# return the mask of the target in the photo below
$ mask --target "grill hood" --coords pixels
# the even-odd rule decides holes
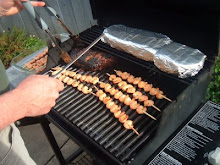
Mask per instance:
[[[167,36],[176,42],[186,45],[195,49],[198,49],[202,52],[207,55],[209,60],[213,60],[217,56],[218,48],[218,26],[219,10],[217,7],[217,0],[211,2],[207,0],[199,1],[194,2],[188,1],[176,2],[172,0],[164,2],[162,0],[152,1],[151,0],[143,1],[138,0],[136,1],[118,1],[114,0],[106,2],[107,1],[90,0],[91,5],[94,19],[98,19],[98,24],[104,27],[107,27],[114,24],[121,24],[130,27],[146,30],[163,34]]]

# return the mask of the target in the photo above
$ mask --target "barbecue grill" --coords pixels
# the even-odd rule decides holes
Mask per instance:
[[[124,52],[117,50],[102,42],[98,42],[93,49],[102,51],[108,53],[117,58],[118,63],[101,71],[86,71],[73,66],[69,69],[78,73],[95,76],[98,76],[102,82],[109,82],[106,73],[114,73],[114,69],[128,72],[141,77],[146,81],[161,89],[167,96],[173,100],[172,103],[164,99],[160,101],[153,96],[148,95],[150,99],[155,100],[155,105],[163,112],[159,112],[151,107],[146,111],[158,120],[155,121],[145,115],[139,115],[132,110],[127,106],[117,102],[128,115],[130,119],[134,121],[134,126],[140,134],[138,137],[133,131],[124,129],[122,124],[115,118],[98,98],[90,94],[86,95],[74,88],[66,85],[64,90],[60,94],[55,106],[49,114],[45,116],[49,121],[53,123],[91,155],[93,157],[96,164],[143,164],[156,150],[204,100],[205,95],[212,71],[215,56],[217,55],[217,17],[212,13],[205,13],[201,23],[197,14],[181,13],[173,16],[173,12],[165,13],[164,10],[148,8],[147,12],[139,2],[131,3],[126,1],[127,7],[118,4],[114,1],[109,2],[108,6],[102,2],[93,0],[91,3],[94,17],[99,20],[97,25],[79,34],[79,36],[83,43],[89,44],[102,34],[104,28],[112,24],[118,23],[162,33],[167,35],[171,38],[176,41],[201,50],[208,56],[203,69],[195,76],[189,78],[181,79],[176,76],[168,74],[157,69],[151,62],[147,62],[136,58]],[[43,126],[58,157],[61,163],[66,164],[61,154],[57,149],[57,145],[48,128],[44,122]],[[71,39],[61,44],[63,50],[71,52],[72,47],[68,43],[73,43]],[[62,66],[65,64],[59,61],[53,64],[53,66]],[[181,30],[184,30],[184,35]],[[86,84],[90,87],[93,86]]]

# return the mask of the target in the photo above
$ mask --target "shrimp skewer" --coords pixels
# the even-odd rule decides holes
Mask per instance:
[[[132,75],[126,72],[122,72],[117,70],[114,70],[118,76],[122,78],[123,80],[127,80],[130,84],[131,83],[135,85],[138,85],[138,87],[144,89],[145,92],[149,92],[151,95],[155,95],[157,99],[165,99],[171,102],[172,102],[172,100],[166,97],[160,89],[159,91],[159,88],[155,88],[157,89],[156,92],[153,88],[152,84],[148,84],[148,82],[143,81],[142,82],[141,77],[135,77]]]
[[[73,87],[77,87],[77,89],[85,94],[93,93],[92,92],[92,88],[87,87],[89,86],[84,85],[78,81],[67,76],[63,75],[61,75],[59,79],[68,85],[72,85]]]
[[[130,84],[128,84],[124,81],[120,81],[122,82],[117,83],[118,87],[124,91],[126,91],[128,93],[132,93],[132,94],[134,98],[134,99],[138,99],[141,103],[142,102],[146,100],[148,100],[148,97],[144,95],[139,91],[136,91],[135,87],[134,87]],[[109,83],[108,85],[108,90],[105,91],[107,92],[112,91],[112,90],[114,91],[109,94],[114,95],[118,93],[119,92],[115,92],[116,89],[110,87],[112,86]],[[107,72],[107,74],[112,81],[114,81],[113,77],[114,78],[116,79],[118,77],[108,74]],[[161,110],[153,104],[150,105],[158,111],[161,112]],[[106,88],[106,83],[101,83],[100,86],[102,88]],[[125,104],[128,105],[127,100]]]
[[[137,101],[133,100],[127,95],[128,96],[124,95],[121,91],[116,92],[118,93],[112,94],[111,93],[111,90],[115,90],[116,89],[109,84],[103,83],[99,85],[107,92],[111,94],[114,98],[119,100],[121,102],[128,106],[133,110],[137,110],[135,111],[139,114],[145,114],[154,120],[158,120],[156,118],[146,112],[146,107],[143,108],[143,112],[144,113],[139,113],[142,111],[142,110],[136,108],[140,107],[140,104],[137,103]],[[102,94],[105,93],[101,90],[99,90],[96,86],[95,88],[99,94],[99,96],[105,95],[102,97],[106,97],[106,94]],[[105,87],[107,86],[108,88]]]
[[[125,129],[131,129],[135,132],[133,133],[136,133],[139,137],[140,135],[136,129],[134,127],[133,122],[132,120],[128,120],[128,115],[121,111],[121,107],[117,105],[117,104],[112,101],[112,99],[105,94],[104,91],[100,90],[97,90],[96,95],[96,96],[100,98],[99,99],[101,98],[101,100],[106,106],[110,111],[110,112],[114,114],[114,117],[118,119],[123,125]]]

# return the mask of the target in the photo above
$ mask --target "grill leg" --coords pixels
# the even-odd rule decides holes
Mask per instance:
[[[61,152],[59,147],[53,134],[49,126],[50,123],[46,118],[42,117],[41,121],[41,125],[46,136],[56,156],[58,160],[61,165],[65,165],[66,163],[65,159],[64,158],[62,153]]]

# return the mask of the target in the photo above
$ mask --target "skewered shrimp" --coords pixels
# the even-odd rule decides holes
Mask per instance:
[[[70,71],[68,75],[68,76],[73,78],[77,73],[78,72]]]
[[[99,98],[100,102],[101,100],[102,102],[107,95],[104,93],[100,95]]]
[[[88,77],[86,75],[82,75],[80,78],[80,81],[82,82]]]
[[[67,82],[67,85],[73,85],[71,84],[75,81],[73,80],[75,79],[69,78]]]
[[[119,97],[119,101],[123,103],[125,99],[126,95],[122,94],[124,95],[122,95]]]
[[[124,80],[125,80],[131,75],[127,72],[123,72],[120,77]]]
[[[106,83],[104,88],[106,92],[109,92],[111,89],[111,85],[107,83],[107,85]]]
[[[117,77],[111,81],[116,84],[117,84],[121,82],[123,80],[119,77]]]
[[[103,99],[103,103],[106,104],[110,101],[112,100],[111,97],[108,96]]]
[[[82,88],[82,92],[85,94],[91,93],[92,91],[92,89],[90,88],[87,87],[89,86],[85,86]]]
[[[118,98],[124,94],[120,91],[118,92],[114,95],[115,100],[116,99],[120,99]]]
[[[110,101],[107,102],[106,106],[109,110],[115,103],[114,102],[110,100]]]
[[[122,74],[122,72],[118,70],[114,70],[118,76],[121,76]]]
[[[110,75],[111,74],[108,74],[109,76],[109,80],[112,81],[117,77],[115,74]]]
[[[136,77],[135,79],[134,77],[133,84],[136,85],[143,79],[140,77]]]
[[[132,100],[130,104],[130,108],[134,110],[138,107],[139,104],[136,102],[138,101]]]
[[[111,95],[115,95],[118,91],[119,93],[119,90],[114,88],[111,88],[110,93]]]
[[[145,84],[144,89],[145,92],[149,92],[153,86],[152,84]]]
[[[64,77],[62,81],[65,83],[67,83],[67,82],[69,79],[69,77],[65,77],[65,79]]]
[[[145,92],[150,92],[151,95],[156,95],[156,98],[160,99],[164,99],[163,98],[171,102],[172,102],[172,100],[168,98],[164,95],[163,96],[163,92],[158,89],[160,88],[153,88],[153,85],[151,84],[147,84],[149,83],[141,80],[143,78],[139,77],[134,77],[134,76],[130,74],[126,72],[122,72],[120,71],[114,70],[118,76],[122,77],[123,73],[126,75],[128,75],[129,74],[129,78],[128,76],[127,80],[129,83],[133,83],[134,85],[138,85],[139,88],[144,89]]]
[[[129,83],[133,83],[134,77],[133,75],[130,75],[127,80]]]
[[[156,95],[158,93],[159,89],[157,88],[151,88],[149,92],[151,96],[152,95]]]
[[[136,90],[136,88],[134,87],[130,87],[127,89],[127,93],[134,93]]]
[[[139,137],[140,135],[134,128],[133,121],[129,120],[128,120],[124,122],[124,127],[127,129],[132,129]]]
[[[110,111],[113,113],[120,110],[122,108],[116,104],[115,104],[110,107]]]
[[[140,81],[138,84],[138,87],[142,89],[142,87],[143,89],[146,83],[144,81]]]
[[[135,99],[139,99],[143,94],[139,91],[137,91],[133,93],[134,100]]]
[[[138,100],[141,102],[143,102],[147,100],[148,100],[148,96],[144,95],[143,95],[141,96],[140,96]]]
[[[78,90],[81,91],[83,90],[81,89],[85,86],[83,84],[79,84],[77,87]]]
[[[80,83],[79,81],[75,80],[74,81],[72,84],[73,87],[77,87]]]

